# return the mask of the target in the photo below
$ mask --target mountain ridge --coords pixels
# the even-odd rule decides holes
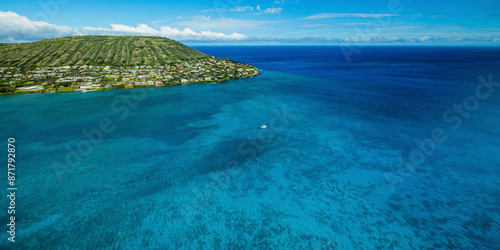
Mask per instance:
[[[205,58],[209,58],[210,56],[189,47],[179,42],[167,38],[151,36],[73,36],[48,39],[29,43],[0,44],[0,67],[39,67],[62,66],[93,65],[122,66],[149,65],[154,66]]]

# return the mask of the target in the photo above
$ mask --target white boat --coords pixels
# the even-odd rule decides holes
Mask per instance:
[[[265,125],[261,125],[260,128],[263,129],[268,127]]]

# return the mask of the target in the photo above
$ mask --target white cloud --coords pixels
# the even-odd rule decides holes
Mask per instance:
[[[139,24],[135,27],[133,27],[121,24],[110,24],[111,28],[91,27],[84,27],[83,31],[88,31],[85,33],[93,33],[93,31],[96,31],[100,33],[102,32],[104,34],[110,32],[108,33],[127,34],[132,34],[153,35],[157,35],[158,31],[157,30],[152,28],[145,24]]]
[[[496,28],[482,28],[470,29],[458,26],[395,26],[381,27],[379,32],[373,32],[373,36],[358,36],[356,32],[350,33],[344,31],[351,30],[353,25],[368,25],[362,22],[326,24],[305,23],[302,27],[300,34],[308,37],[298,38],[293,36],[299,32],[280,33],[276,31],[278,27],[271,25],[291,20],[272,21],[223,18],[213,19],[209,16],[184,17],[174,23],[157,27],[151,27],[146,24],[140,24],[133,26],[113,23],[106,27],[86,27],[82,29],[56,25],[41,21],[33,21],[14,12],[0,12],[0,42],[25,42],[64,36],[81,35],[138,35],[159,36],[181,41],[216,43],[243,41],[247,43],[283,43],[326,44],[351,43],[458,43],[500,43],[500,30]],[[382,14],[361,14],[341,14],[353,16],[376,15],[372,18],[380,18]],[[233,31],[244,31],[248,36]],[[311,19],[321,19],[325,16],[317,16]],[[330,27],[326,32],[320,27]],[[330,16],[335,13],[323,13]]]
[[[282,10],[282,8],[280,7],[278,8],[268,8],[264,10],[264,14],[280,14]]]
[[[179,29],[168,26],[161,26],[157,29],[152,28],[145,24],[139,24],[135,27],[119,24],[110,24],[111,28],[101,28],[85,27],[84,30],[94,34],[97,33],[104,35],[106,34],[123,35],[143,35],[160,36],[170,38],[175,40],[188,41],[192,40],[196,41],[205,40],[209,41],[218,40],[242,40],[247,38],[247,36],[237,33],[226,34],[219,32],[206,31],[196,32],[189,28]]]
[[[179,29],[168,26],[161,26],[157,29],[150,27],[146,24],[139,24],[134,27],[122,24],[110,24],[110,28],[96,27],[86,27],[79,29],[66,26],[59,26],[41,21],[33,21],[25,17],[13,12],[4,12],[0,11],[0,42],[27,42],[50,38],[77,35],[141,35],[160,36],[182,41],[204,41],[227,40],[242,40],[248,37],[235,32],[227,34],[221,32],[205,31],[207,30],[197,32],[190,28]],[[209,17],[199,16],[198,20],[210,21]]]
[[[254,42],[258,44],[260,42],[269,42],[281,44],[347,44],[351,45],[358,44],[397,44],[401,43],[412,44],[423,42],[444,43],[462,43],[466,42],[473,43],[486,43],[499,42],[500,38],[496,37],[480,36],[459,36],[447,37],[435,36],[413,37],[389,36],[343,36],[333,37],[312,36],[308,37],[283,38],[267,37],[251,37],[244,41],[248,43]]]
[[[428,41],[432,39],[430,36],[424,36],[419,39],[420,42],[424,42]]]
[[[303,18],[304,19],[322,19],[335,18],[348,17],[369,18],[382,18],[387,17],[400,16],[401,15],[393,14],[388,14],[358,13],[322,13],[318,14],[312,15],[311,16]]]
[[[8,11],[6,12],[0,11],[0,42],[23,42],[43,39],[63,36],[76,35],[82,34],[79,31],[67,26],[58,26],[42,21],[33,21],[23,16],[21,16],[14,12]]]
[[[278,7],[271,7],[266,9],[262,9],[260,4],[255,7],[253,7],[249,5],[246,6],[237,6],[233,8],[228,10],[232,12],[252,12],[252,13],[257,15],[266,14],[280,14],[283,9],[284,8]],[[203,10],[202,13],[214,11],[227,11],[227,9],[206,9],[208,10]]]
[[[241,12],[249,10],[253,10],[253,7],[251,7],[248,5],[246,6],[237,6],[230,10],[230,11],[237,12]]]
[[[275,6],[283,6],[287,4],[288,0],[277,0],[273,2],[272,5]],[[299,0],[296,0],[295,3],[299,3]]]

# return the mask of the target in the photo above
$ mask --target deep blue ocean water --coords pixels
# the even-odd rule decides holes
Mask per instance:
[[[347,60],[340,47],[300,47],[278,46],[218,47],[195,47],[204,53],[253,64],[263,71],[260,76],[214,84],[200,84],[138,90],[118,90],[99,92],[0,96],[0,138],[6,146],[9,137],[16,138],[16,244],[8,242],[5,226],[0,247],[26,249],[114,248],[227,249],[500,249],[500,48],[448,47],[365,47]],[[3,224],[8,224],[6,189],[0,212]],[[6,163],[7,149],[0,157]],[[265,123],[268,129],[259,129]]]

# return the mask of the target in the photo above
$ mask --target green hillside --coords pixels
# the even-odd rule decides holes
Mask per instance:
[[[0,66],[26,66],[30,67],[53,66],[92,65],[127,66],[134,65],[164,65],[170,63],[204,58],[208,58],[209,56],[173,40],[165,38],[146,36],[74,36],[44,40],[30,43],[12,44],[0,44]]]

